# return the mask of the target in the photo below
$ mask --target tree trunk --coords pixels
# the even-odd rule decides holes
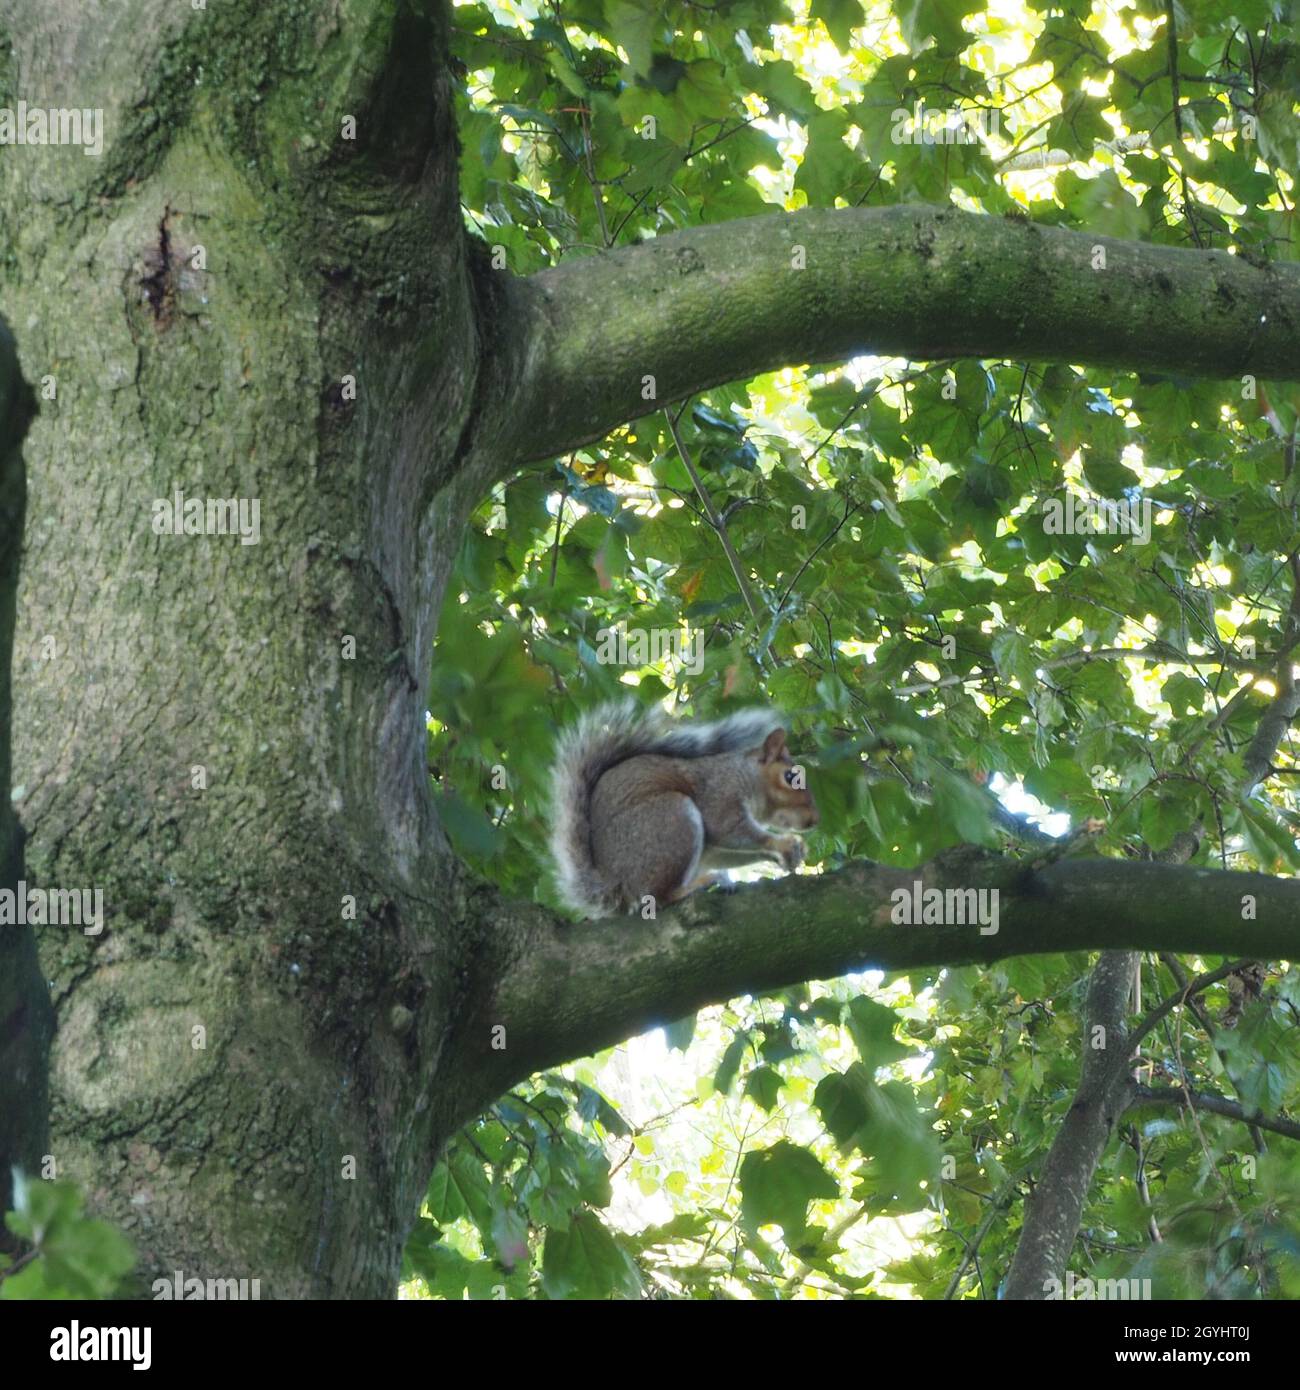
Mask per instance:
[[[377,3],[360,33],[314,11],[240,4],[199,12],[151,0],[119,6],[124,42],[110,42],[75,0],[16,0],[4,8],[17,93],[33,103],[74,87],[79,106],[104,109],[104,156],[50,147],[7,148],[0,170],[0,225],[22,229],[0,284],[43,408],[29,446],[30,491],[15,654],[14,776],[34,886],[103,891],[103,932],[47,925],[38,934],[59,1025],[51,1063],[53,1160],[139,1247],[141,1276],[258,1277],[267,1297],[392,1295],[403,1242],[441,1139],[483,1100],[455,1060],[460,1001],[480,969],[473,910],[432,814],[423,757],[426,671],[441,594],[465,516],[485,482],[459,460],[476,387],[475,286],[454,191],[457,158],[442,20],[395,19]],[[248,535],[257,503],[261,536],[156,533],[155,514],[179,490],[187,498],[242,498]],[[337,138],[347,115],[357,117],[356,141]]]

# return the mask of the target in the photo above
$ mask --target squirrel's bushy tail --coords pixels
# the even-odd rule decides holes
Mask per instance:
[[[551,849],[560,894],[567,906],[587,917],[609,916],[625,907],[617,885],[608,882],[593,861],[590,804],[597,781],[607,770],[631,757],[651,753],[682,757],[699,757],[757,746],[779,721],[769,710],[746,710],[716,722],[678,725],[660,710],[642,708],[631,698],[598,706],[585,714],[558,738],[552,773],[552,824]]]
[[[567,907],[587,917],[608,916],[623,906],[616,888],[600,874],[594,862],[591,841],[591,798],[600,776],[611,767],[645,749],[645,744],[664,723],[663,717],[640,708],[631,699],[603,705],[585,713],[557,741],[552,774],[552,825],[551,848],[559,892]]]

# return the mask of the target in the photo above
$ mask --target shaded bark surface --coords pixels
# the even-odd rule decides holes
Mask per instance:
[[[12,1169],[38,1172],[47,1147],[47,1062],[53,1020],[48,993],[37,956],[34,933],[30,926],[0,925],[0,1212],[10,1206]],[[22,375],[6,321],[0,318],[0,889],[17,893],[24,874],[22,832],[12,806],[10,773],[11,661],[18,571],[26,494],[21,444],[35,404]],[[0,1226],[0,1249],[10,1248],[10,1234]]]

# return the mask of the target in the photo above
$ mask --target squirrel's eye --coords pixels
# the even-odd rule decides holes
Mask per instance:
[[[787,785],[794,785],[796,779],[796,775],[793,769],[789,769],[784,772],[784,780]]]

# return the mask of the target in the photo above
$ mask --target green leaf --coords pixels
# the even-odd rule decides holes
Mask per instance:
[[[628,55],[629,65],[636,76],[644,78],[650,71],[653,42],[656,28],[661,22],[653,5],[638,3],[634,0],[614,0],[606,6],[606,16],[613,39]]]
[[[458,1189],[450,1168],[446,1162],[440,1162],[435,1168],[428,1185],[426,1200],[433,1222],[443,1226],[456,1220],[467,1212],[468,1208]]]
[[[826,1200],[839,1196],[839,1186],[811,1152],[783,1139],[772,1147],[747,1153],[739,1170],[739,1184],[742,1195],[742,1220],[750,1230],[773,1223],[782,1228],[788,1239],[794,1239],[805,1227],[808,1202],[819,1199]]]
[[[455,792],[449,792],[439,801],[439,816],[441,822],[459,855],[487,859],[497,852],[500,843],[494,827],[485,815]]]
[[[1023,633],[1004,629],[994,635],[991,645],[993,658],[999,672],[1006,680],[1016,679],[1024,691],[1032,690],[1037,683],[1038,658],[1030,641]]]
[[[836,46],[842,53],[850,53],[852,46],[852,30],[865,21],[860,0],[812,0],[809,11],[811,19],[821,19]]]
[[[669,1047],[677,1051],[684,1052],[689,1048],[695,1033],[698,1018],[698,1014],[691,1014],[683,1018],[664,1026],[665,1039]]]
[[[893,1010],[868,997],[860,995],[851,1000],[847,1007],[847,1027],[863,1063],[874,1069],[914,1055],[913,1050],[898,1042],[893,1033],[899,1020]]]
[[[927,40],[934,38],[941,53],[951,53],[959,51],[974,40],[974,35],[965,32],[961,24],[962,17],[979,9],[979,0],[897,0],[895,10],[901,26],[904,38],[914,54],[926,46]]]
[[[20,1180],[15,1185],[15,1208],[4,1217],[9,1230],[33,1247],[36,1258],[15,1273],[5,1273],[0,1281],[0,1299],[100,1299],[110,1297],[135,1263],[135,1252],[128,1239],[108,1223],[83,1216],[83,1197],[75,1184],[65,1181],[52,1182]]]
[[[853,1063],[844,1074],[830,1073],[819,1082],[814,1097],[814,1103],[830,1133],[842,1149],[850,1149],[857,1144],[870,1117],[870,1095],[874,1085],[870,1075],[860,1063]]]
[[[638,1297],[641,1291],[641,1279],[633,1259],[617,1242],[595,1213],[583,1212],[576,1216],[567,1231],[551,1230],[547,1233],[543,1258],[542,1283],[548,1298],[597,1300]]]
[[[807,144],[795,180],[795,187],[805,192],[809,203],[815,206],[834,206],[837,198],[844,196],[863,167],[860,156],[843,141],[848,123],[843,111],[819,111],[809,117],[807,124]]]
[[[726,1050],[713,1078],[713,1086],[718,1093],[726,1094],[731,1088],[750,1043],[750,1036],[745,1032],[734,1037]]]
[[[467,1213],[481,1229],[490,1229],[493,1216],[493,1207],[489,1181],[482,1163],[462,1146],[454,1146],[447,1160],[436,1168],[425,1197],[432,1219],[440,1225],[447,1224]]]
[[[612,1134],[625,1137],[632,1133],[631,1128],[609,1101],[594,1088],[580,1081],[573,1081],[572,1085],[578,1098],[577,1112],[587,1121],[598,1120],[605,1129]]]
[[[785,1080],[776,1069],[770,1066],[762,1066],[751,1071],[746,1081],[744,1094],[750,1097],[764,1110],[770,1112],[776,1108],[779,1100],[779,1092]]]

